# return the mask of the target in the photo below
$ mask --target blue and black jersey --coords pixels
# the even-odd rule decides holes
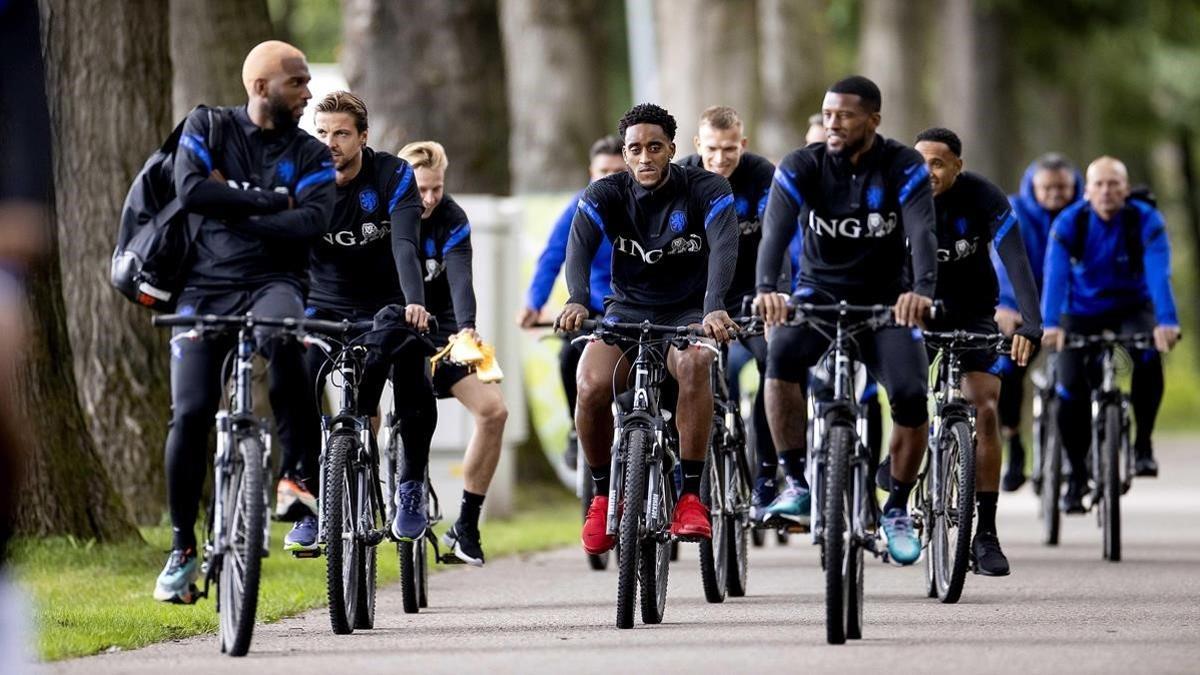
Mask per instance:
[[[591,296],[589,271],[594,254],[606,238],[613,245],[612,294],[609,302],[636,309],[650,309],[662,314],[703,308],[705,314],[725,308],[725,300],[736,265],[738,231],[734,205],[735,199],[727,179],[701,169],[670,164],[665,181],[655,190],[647,190],[627,171],[601,178],[586,188],[574,216],[567,253],[567,279],[571,302],[586,306]]]
[[[556,278],[565,261],[570,230],[579,199],[584,195],[582,191],[575,195],[556,221],[545,248],[538,258],[526,299],[526,307],[541,310],[548,300]],[[594,313],[604,312],[604,299],[611,294],[611,271],[612,251],[611,242],[603,239],[592,262],[590,276],[590,301],[587,305]]]
[[[1038,292],[1021,237],[1021,229],[1005,195],[998,187],[977,174],[963,171],[947,190],[934,198],[937,221],[936,229],[938,270],[935,298],[944,301],[949,322],[982,316],[991,319],[997,304],[999,286],[989,253],[993,247],[1011,275],[1023,321],[1018,333],[1033,340],[1041,339],[1041,321]]]
[[[361,170],[347,185],[337,186],[332,228],[314,244],[311,256],[309,306],[333,311],[341,315],[373,314],[387,304],[424,304],[423,267],[417,252],[422,205],[413,170],[407,162],[388,153],[363,148]]]
[[[445,195],[428,217],[420,221],[420,255],[424,269],[425,299],[427,310],[438,319],[440,335],[448,335],[462,329],[475,327],[476,301],[473,285],[472,268],[471,226],[465,213],[450,195]]]
[[[1045,261],[1043,311],[1046,327],[1059,327],[1063,315],[1089,317],[1137,310],[1152,300],[1157,325],[1179,325],[1170,279],[1170,249],[1163,217],[1157,209],[1139,200],[1131,200],[1109,221],[1102,220],[1085,200],[1064,209],[1054,221]]]
[[[762,222],[775,168],[770,161],[758,155],[748,152],[743,154],[737,166],[728,179],[734,194],[734,207],[739,230],[737,265],[726,299],[726,305],[731,313],[739,313],[743,297],[755,291],[756,259],[762,236]],[[704,169],[702,158],[697,153],[679,160],[681,165]]]
[[[244,106],[221,110],[217,118],[225,123],[222,148],[207,148],[209,120],[204,110],[195,111],[186,119],[174,165],[175,188],[184,210],[204,217],[195,241],[192,268],[185,283],[189,287],[218,290],[245,290],[273,281],[290,281],[307,286],[310,249],[314,241],[329,231],[335,198],[335,172],[328,148],[301,129],[267,130],[253,124]],[[214,169],[225,178],[224,184],[210,178]],[[289,208],[289,198],[294,201],[294,208]]]
[[[878,135],[856,166],[846,157],[829,153],[824,143],[812,144],[788,154],[775,172],[764,220],[764,232],[757,263],[757,288],[764,292],[775,290],[789,245],[798,228],[803,231],[799,284],[819,288],[838,297],[857,302],[891,303],[903,292],[911,290],[931,298],[935,292],[937,271],[934,209],[928,173],[921,155],[911,148]],[[906,271],[910,248],[914,278],[910,285]]]

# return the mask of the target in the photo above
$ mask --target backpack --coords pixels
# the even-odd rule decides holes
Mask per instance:
[[[115,289],[131,301],[156,311],[168,312],[173,310],[188,271],[192,245],[199,228],[200,217],[184,212],[175,192],[173,163],[186,119],[175,128],[159,148],[152,153],[134,179],[123,205],[117,240],[110,267],[111,282]],[[224,116],[219,109],[197,106],[208,114],[209,128],[207,143],[209,148],[220,149]]]
[[[1144,245],[1142,239],[1142,223],[1139,210],[1128,202],[1139,201],[1153,208],[1157,208],[1157,199],[1147,186],[1138,186],[1133,189],[1127,197],[1125,205],[1117,215],[1121,220],[1126,250],[1129,257],[1130,270],[1134,275],[1139,276],[1144,273]],[[1082,258],[1086,241],[1086,235],[1090,214],[1090,209],[1081,209],[1076,213],[1073,223],[1073,237],[1068,242],[1060,239],[1070,256],[1072,264],[1077,264]]]

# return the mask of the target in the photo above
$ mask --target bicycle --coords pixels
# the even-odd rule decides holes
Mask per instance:
[[[925,582],[928,595],[950,605],[960,599],[970,561],[970,551],[975,508],[976,453],[975,448],[975,410],[961,392],[961,358],[964,352],[981,350],[1002,351],[1007,343],[1004,335],[956,331],[924,331],[925,342],[938,350],[931,368],[931,382],[935,407],[930,426],[930,437],[923,469],[918,478],[914,520],[921,532],[923,547],[928,549],[925,558]]]
[[[607,534],[617,536],[618,583],[616,625],[623,629],[632,628],[636,586],[640,581],[641,619],[645,624],[659,624],[663,618],[673,538],[669,531],[677,496],[673,471],[678,462],[678,440],[670,422],[671,415],[660,408],[660,390],[666,376],[665,356],[657,347],[671,345],[683,348],[695,344],[716,351],[716,347],[700,340],[704,333],[685,327],[655,325],[649,322],[626,323],[585,320],[581,329],[588,333],[575,338],[573,342],[600,340],[612,345],[627,344],[626,353],[637,352],[630,368],[634,386],[615,398],[615,431],[612,451],[608,510],[606,516]]]
[[[231,377],[225,402],[215,416],[217,439],[213,469],[213,484],[211,500],[207,513],[206,534],[201,571],[204,575],[204,587],[198,596],[208,597],[210,586],[217,585],[218,637],[221,651],[232,656],[244,656],[250,648],[257,607],[262,558],[269,555],[269,498],[265,476],[270,458],[271,440],[267,422],[253,415],[253,359],[257,349],[256,328],[279,329],[280,334],[303,337],[307,331],[339,330],[340,324],[304,319],[258,317],[248,313],[244,315],[160,315],[152,318],[152,324],[159,327],[190,328],[170,338],[172,349],[185,340],[214,339],[236,331],[236,343],[231,352],[237,362],[226,361],[222,369],[223,378]]]
[[[1057,427],[1058,396],[1056,391],[1055,358],[1054,353],[1047,353],[1041,368],[1034,371],[1031,379],[1034,385],[1034,393],[1032,402],[1034,474],[1031,481],[1035,493],[1039,498],[1039,515],[1042,521],[1042,543],[1049,546],[1058,546],[1061,521],[1059,499],[1063,481],[1063,451]]]

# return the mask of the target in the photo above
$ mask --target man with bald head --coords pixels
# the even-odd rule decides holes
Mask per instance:
[[[1152,454],[1151,435],[1163,392],[1163,375],[1160,354],[1170,351],[1181,336],[1170,280],[1170,249],[1163,217],[1157,209],[1142,200],[1130,199],[1128,174],[1123,162],[1108,156],[1097,158],[1086,171],[1085,199],[1064,209],[1054,221],[1045,261],[1043,312],[1045,325],[1044,342],[1061,351],[1066,334],[1097,334],[1107,330],[1117,332],[1153,332],[1156,350],[1133,351],[1132,402],[1136,424],[1135,451],[1137,476],[1157,476],[1157,465]],[[1090,393],[1095,369],[1089,362],[1093,357],[1081,349],[1062,352],[1057,361],[1059,405],[1057,421],[1071,465],[1071,478],[1061,504],[1066,513],[1083,513],[1082,498],[1087,486],[1086,458],[1090,443]]]
[[[267,41],[252,49],[242,67],[248,103],[233,109],[196,109],[187,117],[174,162],[175,190],[183,208],[198,227],[185,286],[178,299],[178,313],[239,314],[249,312],[268,317],[303,317],[311,244],[330,229],[334,202],[335,171],[328,148],[296,126],[310,97],[308,67],[303,53],[285,42]],[[221,395],[221,366],[232,344],[226,340],[183,341],[173,346],[171,362],[172,416],[166,446],[168,497],[173,533],[172,550],[155,586],[154,597],[161,601],[189,604],[194,601],[198,561],[194,528],[207,466],[207,439]],[[318,442],[316,413],[303,394],[306,385],[297,344],[262,335],[259,346],[269,362],[270,398],[284,451],[293,456],[309,456]],[[300,493],[307,493],[304,483],[305,476],[296,481]],[[301,501],[315,509],[315,498]]]

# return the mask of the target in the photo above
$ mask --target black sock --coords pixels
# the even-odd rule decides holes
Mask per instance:
[[[458,521],[464,525],[477,529],[482,506],[486,495],[476,494],[463,489],[460,510]]]
[[[917,482],[904,482],[897,479],[893,476],[891,490],[883,508],[884,513],[898,507],[907,513],[909,495]]]
[[[178,528],[172,528],[172,549],[186,550],[190,549],[194,551],[196,547],[196,540],[193,528],[189,528],[185,531]]]
[[[995,520],[997,510],[998,492],[976,492],[977,514],[977,533],[996,534],[996,524]]]
[[[765,480],[768,486],[774,486],[778,471],[778,464],[776,463],[761,462],[758,467],[757,478],[760,480]]]
[[[705,461],[701,460],[694,460],[682,459],[681,464],[683,476],[681,492],[695,494],[699,493],[702,476],[704,471]]]
[[[595,488],[595,494],[598,496],[603,496],[607,498],[610,487],[610,466],[607,464],[597,467],[589,465],[589,469]]]
[[[784,467],[785,473],[792,483],[801,487],[808,488],[808,484],[804,474],[806,461],[806,450],[802,448],[785,450],[779,453],[780,460]]]

